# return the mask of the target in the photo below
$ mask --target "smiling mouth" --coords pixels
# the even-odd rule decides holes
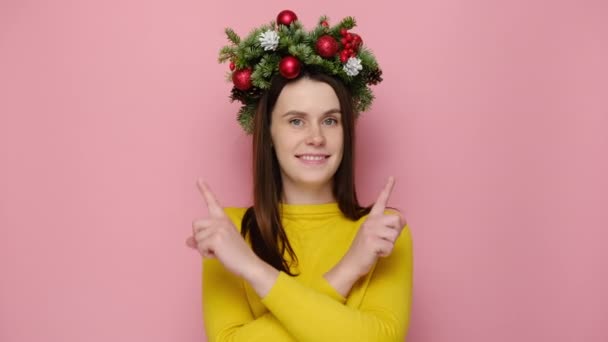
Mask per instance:
[[[297,158],[302,160],[305,161],[313,161],[311,162],[318,161],[322,161],[330,157],[330,155],[296,155]]]

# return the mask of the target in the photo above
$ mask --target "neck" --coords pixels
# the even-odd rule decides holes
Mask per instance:
[[[284,178],[283,181],[283,195],[282,202],[288,204],[319,204],[335,202],[336,201],[332,191],[332,183],[331,181],[325,184],[316,185],[304,184],[298,184]]]

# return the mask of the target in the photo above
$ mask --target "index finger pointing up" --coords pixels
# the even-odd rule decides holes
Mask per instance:
[[[377,200],[373,206],[371,210],[369,215],[376,216],[383,215],[390,196],[395,182],[394,177],[390,176],[385,186],[379,195]]]
[[[222,208],[217,200],[214,195],[209,188],[207,184],[200,179],[197,180],[197,185],[200,191],[204,198],[208,208],[209,214],[212,216],[223,216],[224,212]]]

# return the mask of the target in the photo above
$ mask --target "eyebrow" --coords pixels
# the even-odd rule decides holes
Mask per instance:
[[[284,117],[290,115],[307,114],[307,113],[295,110],[291,110],[282,115]],[[341,113],[340,109],[338,109],[334,108],[329,110],[324,113],[323,112],[323,116],[334,113],[341,114]]]

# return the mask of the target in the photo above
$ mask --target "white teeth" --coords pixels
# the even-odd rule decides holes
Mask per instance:
[[[300,156],[300,158],[306,160],[317,161],[325,159],[325,157],[323,156]]]

